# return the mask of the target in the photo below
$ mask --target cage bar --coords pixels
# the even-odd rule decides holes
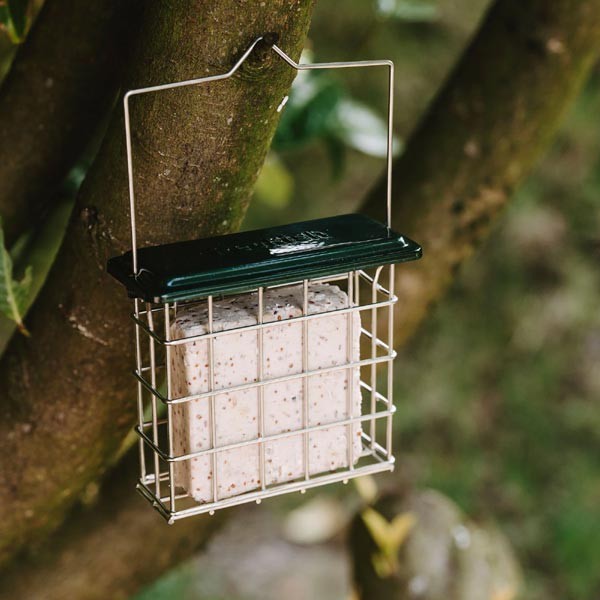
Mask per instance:
[[[264,314],[263,299],[263,287],[258,288],[258,328],[257,332],[258,340],[258,381],[261,385],[258,386],[259,402],[259,462],[260,484],[263,491],[266,487],[265,462],[265,449],[264,442],[265,430],[264,407],[264,387],[262,383],[264,378],[264,356],[263,352],[264,344],[264,337],[263,318]]]

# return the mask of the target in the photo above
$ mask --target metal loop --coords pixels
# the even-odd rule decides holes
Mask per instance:
[[[133,267],[133,272],[136,277],[139,273],[138,264],[138,255],[133,167],[129,100],[133,96],[182,87],[218,81],[227,79],[234,75],[260,42],[269,43],[272,37],[267,41],[266,37],[260,36],[253,42],[228,72],[221,74],[171,83],[130,90],[123,96],[124,110],[130,208]],[[387,227],[391,229],[392,175],[393,136],[394,64],[389,60],[374,60],[302,64],[296,62],[273,42],[270,48],[291,67],[298,71],[349,68],[376,67],[386,66],[389,70],[389,78],[386,170],[387,185],[386,198],[386,210]]]

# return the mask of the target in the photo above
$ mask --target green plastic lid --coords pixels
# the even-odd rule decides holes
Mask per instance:
[[[247,291],[258,287],[292,282],[307,278],[322,277],[387,264],[416,260],[422,256],[421,247],[411,240],[389,229],[384,225],[363,215],[350,214],[252,231],[138,249],[139,274],[135,277],[132,271],[132,252],[108,260],[108,272],[125,285],[129,295],[153,303],[174,302],[233,292]]]

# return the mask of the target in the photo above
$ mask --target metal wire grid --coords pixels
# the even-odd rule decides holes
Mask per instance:
[[[201,301],[208,305],[207,332],[199,335],[173,338],[171,324],[179,307],[171,304],[138,306],[132,316],[136,328],[138,404],[139,420],[135,429],[138,434],[141,470],[137,488],[170,523],[182,518],[252,501],[259,503],[262,499],[338,481],[344,482],[361,475],[393,469],[392,443],[393,387],[392,362],[396,355],[393,349],[393,307],[397,300],[393,292],[393,265],[386,268],[389,283],[386,288],[382,282],[383,267],[378,267],[372,275],[363,270],[287,284],[302,286],[302,316],[276,321],[263,322],[264,294],[278,285],[254,290],[258,297],[256,324],[214,331],[213,310],[214,299],[211,295]],[[257,381],[229,387],[214,387],[214,340],[222,336],[248,331],[257,331]],[[241,390],[257,390],[258,434],[255,438],[219,446],[216,434],[215,397]],[[264,377],[263,333],[267,328],[283,326],[290,323],[302,323],[302,372],[277,377]],[[171,353],[175,347],[202,340],[209,342],[209,391],[178,397],[173,394],[173,375],[171,371]],[[336,366],[310,370],[307,363],[310,351],[308,323],[335,315],[345,315],[347,319],[347,360]],[[264,387],[292,380],[302,380],[302,428],[266,435],[264,419]],[[346,414],[342,418],[318,425],[309,425],[310,398],[308,381],[312,377],[335,371],[348,371]],[[259,447],[259,488],[236,496],[220,498],[218,492],[219,471],[217,461],[219,454],[230,450]],[[173,408],[196,400],[210,403],[210,448],[179,454],[174,451]],[[303,436],[303,474],[291,481],[269,484],[265,475],[265,447],[269,442]],[[347,455],[346,466],[331,472],[310,473],[308,445],[311,433],[343,426],[346,432]],[[210,456],[212,471],[212,501],[199,503],[177,485],[174,464]],[[342,284],[348,296],[348,306],[336,310],[308,314],[308,292],[313,284]],[[354,316],[357,312],[361,313],[360,344],[362,358],[353,361],[352,352]],[[354,374],[360,371],[361,414],[353,414]],[[362,427],[360,456],[354,456],[355,427]],[[378,380],[385,390],[385,394],[378,390]],[[381,383],[382,367],[386,371]]]

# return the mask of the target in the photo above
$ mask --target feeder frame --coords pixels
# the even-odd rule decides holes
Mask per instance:
[[[393,310],[398,298],[394,294],[394,263],[419,259],[422,249],[410,240],[391,231],[392,189],[394,66],[390,60],[377,60],[300,64],[263,36],[256,39],[227,73],[131,90],[124,95],[124,104],[132,251],[109,261],[108,271],[125,285],[134,302],[137,395],[139,447],[141,474],[136,488],[169,523],[196,514],[253,501],[294,491],[304,492],[309,488],[395,468],[392,452],[393,379]],[[130,113],[129,102],[133,96],[224,80],[234,75],[260,42],[268,45],[286,64],[299,71],[353,68],[384,67],[388,68],[388,102],[386,168],[386,225],[358,215],[347,215],[268,229],[138,250]],[[224,336],[256,330],[258,363],[257,381],[223,388],[214,387],[214,365],[215,341]],[[250,440],[217,446],[216,396],[252,388],[257,390],[258,435]],[[264,330],[291,323],[302,326],[302,372],[276,377],[264,378]],[[218,498],[218,454],[245,447],[258,447],[260,488],[233,497]],[[295,380],[302,381],[302,428],[270,435],[265,432],[264,386]],[[332,316],[346,316],[347,360],[339,365],[309,370],[309,325]],[[208,344],[209,390],[176,398],[173,392],[172,353],[179,345],[204,342]],[[343,419],[316,425],[310,423],[308,380],[339,371],[347,372],[347,411]],[[210,447],[181,455],[174,451],[173,410],[196,399],[210,403]],[[293,437],[303,437],[303,475],[292,481],[269,484],[265,475],[265,444]],[[346,428],[347,466],[332,472],[311,473],[309,462],[310,433],[338,427]],[[206,456],[211,458],[213,502],[198,503],[175,486],[175,464]],[[214,332],[214,305],[224,297],[250,292],[257,300],[256,323]],[[302,286],[302,315],[280,321],[264,322],[264,297],[267,290],[295,286]],[[173,339],[171,325],[181,305],[199,303],[207,308],[207,330],[201,334]],[[308,304],[310,289],[323,283],[341,285],[347,295],[347,307],[311,314]],[[370,352],[368,358],[353,360],[354,316],[357,312],[367,320],[360,325],[359,343]],[[352,404],[354,375],[358,370],[362,409],[359,415],[353,413]],[[385,371],[385,395],[377,390],[378,369]],[[362,450],[359,457],[354,456],[354,435],[359,430]],[[301,252],[285,251],[286,241],[292,245],[300,239]],[[386,311],[385,334],[379,334],[380,311]],[[237,251],[215,258],[223,246]],[[166,387],[159,386],[159,372],[164,372]],[[160,415],[159,402],[166,408],[166,419]],[[384,422],[383,433],[377,434],[377,422]],[[380,279],[387,265],[387,284]],[[179,272],[171,273],[173,265],[182,265]],[[212,268],[201,257],[210,255]],[[276,256],[269,261],[264,257],[271,252]]]

